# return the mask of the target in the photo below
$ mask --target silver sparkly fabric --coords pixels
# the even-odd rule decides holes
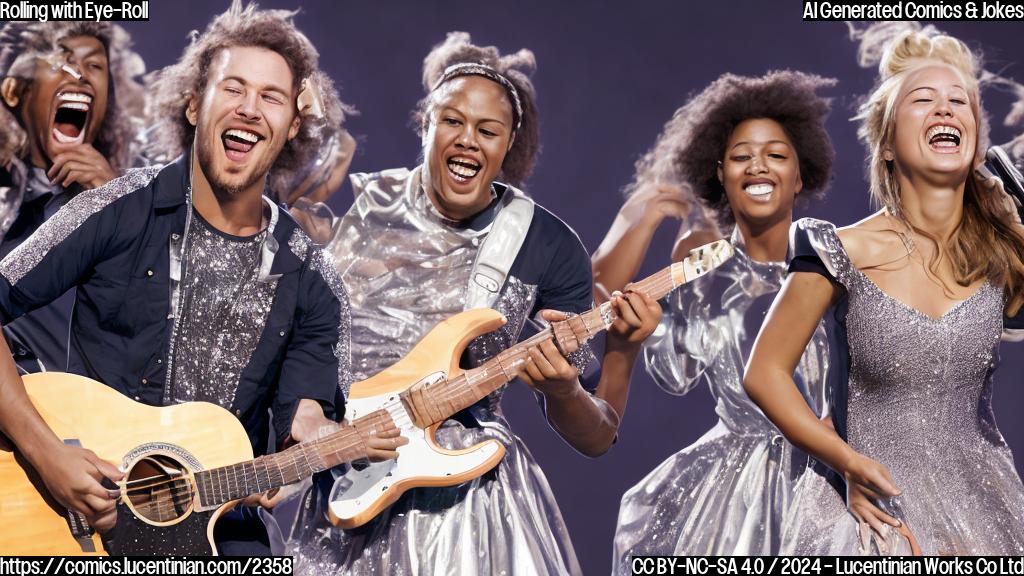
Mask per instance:
[[[494,470],[470,482],[450,488],[422,488],[411,490],[371,522],[355,530],[337,530],[327,522],[324,494],[314,488],[304,495],[288,549],[296,557],[296,574],[387,574],[391,576],[487,574],[579,574],[580,570],[572,544],[546,478],[520,439],[513,434],[499,406],[503,388],[462,413],[459,418],[444,422],[436,435],[441,445],[450,448],[464,447],[495,438],[506,447],[506,455]],[[439,217],[422,192],[417,171],[390,171],[365,186],[349,213],[344,216],[329,249],[333,252],[350,296],[353,314],[353,363],[357,378],[364,379],[396,362],[439,321],[463,310],[464,292],[477,248],[487,232],[452,228]],[[469,360],[477,365],[517,340],[534,304],[536,289],[510,275],[495,306],[510,320],[502,330],[476,339],[469,345]]]
[[[523,339],[548,328],[548,323],[538,316],[527,317],[528,312],[533,309],[537,293],[538,286],[524,283],[514,276],[509,276],[494,307],[506,317],[507,323],[497,330],[477,337],[467,347],[468,359],[471,365],[479,365]],[[589,342],[585,343],[574,352],[566,356],[569,363],[582,375],[596,360]]]
[[[295,256],[301,260],[305,261],[311,242],[308,236],[298,228],[296,228],[289,239],[288,244],[289,248]]]
[[[469,361],[471,365],[479,365],[506,349],[516,344],[523,329],[528,321],[536,328],[537,324],[535,320],[529,319],[527,315],[533,307],[537,293],[537,286],[525,284],[514,276],[509,276],[495,305],[495,309],[502,313],[508,321],[498,330],[479,336],[473,340],[468,347]]]
[[[996,426],[991,404],[995,352],[1002,330],[1004,298],[1002,290],[987,283],[940,318],[934,319],[890,297],[851,263],[832,224],[805,218],[797,223],[797,234],[807,234],[824,264],[845,288],[849,303],[846,322],[850,361],[847,415],[848,441],[853,449],[884,464],[903,493],[885,506],[911,529],[925,555],[1019,555],[1024,553],[1024,487],[1015,470],[1012,455]],[[808,473],[801,479],[784,536],[783,553],[844,555],[880,552],[876,549],[860,550],[857,520],[846,510],[843,499],[819,474]]]
[[[352,384],[355,380],[352,370],[351,353],[351,309],[347,293],[342,280],[335,267],[332,257],[325,250],[311,247],[312,240],[303,232],[297,230],[289,244],[293,250],[306,254],[310,249],[314,250],[309,259],[310,269],[320,275],[328,286],[338,303],[339,308],[338,327],[338,339],[333,348],[333,352],[338,361],[338,387],[346,399]],[[297,236],[301,237],[299,241],[295,241]]]
[[[0,272],[11,284],[15,284],[26,274],[36,266],[51,249],[61,243],[89,218],[120,198],[132,192],[146,187],[162,167],[148,167],[126,171],[125,175],[117,178],[98,188],[79,193],[66,204],[63,208],[41,225],[31,238],[9,253],[0,263]]]
[[[232,405],[242,371],[249,363],[261,335],[273,303],[278,280],[258,281],[262,243],[267,230],[247,238],[229,236],[213,228],[194,212],[184,254],[184,277],[181,285],[182,311],[177,332],[176,349],[183,352],[178,354],[174,368],[172,402],[206,401],[228,408]]]
[[[347,290],[352,308],[353,371],[357,381],[365,379],[396,363],[434,325],[463,309],[465,291],[478,247],[489,229],[478,231],[447,226],[429,201],[419,184],[419,171],[400,171],[383,172],[381,178],[367,184],[350,209],[336,225],[336,232],[327,247]]]
[[[734,257],[706,276],[671,292],[659,326],[643,347],[647,370],[662,390],[678,396],[706,381],[715,400],[719,423],[696,442],[669,457],[622,497],[614,545],[615,573],[630,574],[629,555],[769,555],[778,553],[782,520],[796,482],[808,462],[806,457],[794,449],[746,394],[741,383],[744,366],[767,311],[780,288],[788,267],[785,262],[756,262],[748,257],[737,229],[731,241],[736,249]],[[828,351],[824,327],[819,325],[797,368],[796,377],[813,409],[820,414],[824,406]]]

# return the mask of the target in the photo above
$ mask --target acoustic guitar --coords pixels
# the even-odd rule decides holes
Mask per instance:
[[[86,524],[84,517],[56,503],[37,474],[7,439],[0,434],[0,554],[16,555],[216,555],[212,532],[217,519],[243,497],[289,484],[336,465],[366,457],[366,448],[357,430],[348,426],[320,439],[302,443],[280,452],[254,459],[249,438],[237,417],[215,404],[196,402],[157,408],[137,403],[106,385],[81,376],[62,373],[40,373],[23,377],[30,399],[51,429],[66,443],[90,449],[103,459],[119,464],[126,477],[117,483],[120,490],[117,525],[103,540]],[[354,425],[370,427],[387,420],[386,413],[370,413]]]

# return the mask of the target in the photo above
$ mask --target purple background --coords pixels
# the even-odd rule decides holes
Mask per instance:
[[[856,67],[856,48],[842,23],[801,21],[799,3],[741,1],[596,3],[586,2],[347,1],[343,2],[263,1],[263,7],[303,8],[296,21],[321,52],[322,66],[340,86],[343,99],[361,110],[347,125],[361,143],[352,170],[369,171],[415,164],[420,142],[409,128],[409,112],[421,95],[422,57],[451,30],[469,31],[478,44],[497,45],[506,53],[526,47],[535,52],[539,67],[534,77],[541,112],[543,152],[535,175],[526,188],[540,202],[576,229],[590,252],[597,247],[621,203],[621,188],[631,179],[633,161],[650,146],[665,121],[685,99],[724,72],[753,75],[780,68],[792,68],[839,78],[829,127],[838,155],[833,186],[825,200],[800,212],[846,225],[870,213],[863,167],[864,152],[849,121],[856,98],[871,87],[874,72]],[[705,387],[679,399],[660,392],[639,368],[618,442],[607,455],[593,461],[577,454],[547,426],[531,396],[519,385],[507,392],[504,410],[548,475],[586,574],[598,574],[610,571],[611,546],[620,495],[669,455],[694,441],[715,423],[712,400]],[[170,64],[181,54],[188,30],[205,27],[210,17],[229,3],[201,1],[151,2],[150,22],[127,25],[150,70]],[[1020,23],[948,23],[937,26],[984,50],[991,66],[1024,81],[1024,72],[1015,61],[1022,56],[1024,26]],[[1024,448],[1024,422],[1020,419],[1022,347],[1006,344],[994,401],[1003,434],[1019,455]],[[649,274],[667,262],[675,225],[669,224],[658,233],[642,273]],[[985,106],[998,121],[1011,104],[1007,94],[988,94]],[[337,213],[349,207],[351,192],[347,185],[330,202]],[[1009,141],[1012,131],[997,124],[993,130],[994,142]]]

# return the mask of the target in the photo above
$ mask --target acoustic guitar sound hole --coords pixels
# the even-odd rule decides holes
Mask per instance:
[[[193,493],[188,470],[184,465],[172,457],[164,455],[150,455],[138,460],[127,473],[127,496],[136,514],[154,523],[164,523],[173,521],[186,515],[192,507]]]

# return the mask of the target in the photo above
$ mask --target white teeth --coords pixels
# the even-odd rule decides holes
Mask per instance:
[[[940,134],[947,134],[952,135],[959,139],[962,137],[960,130],[952,126],[938,125],[928,130],[927,135],[927,139],[930,141],[936,136]]]
[[[475,161],[471,159],[462,157],[453,157],[448,160],[447,164],[450,171],[455,175],[466,179],[474,177],[479,171],[481,166]]]
[[[70,109],[83,111],[88,112],[89,110],[89,106],[88,104],[76,101],[67,101],[69,102],[64,102],[58,107],[61,109]]]
[[[757,184],[746,187],[745,190],[748,194],[755,196],[761,196],[769,194],[774,191],[774,185],[770,184]]]
[[[449,162],[459,162],[467,164],[474,166],[479,166],[477,162],[471,158],[456,156],[449,159]]]
[[[449,169],[453,172],[461,176],[466,177],[471,177],[476,175],[477,170],[472,169],[456,164],[450,164]]]
[[[246,131],[235,129],[231,129],[226,132],[224,136],[232,136],[246,141],[253,144],[257,143],[260,139],[259,135]]]
[[[90,95],[76,92],[63,92],[58,95],[58,98],[63,102],[79,102],[87,104],[91,103],[93,99]]]

